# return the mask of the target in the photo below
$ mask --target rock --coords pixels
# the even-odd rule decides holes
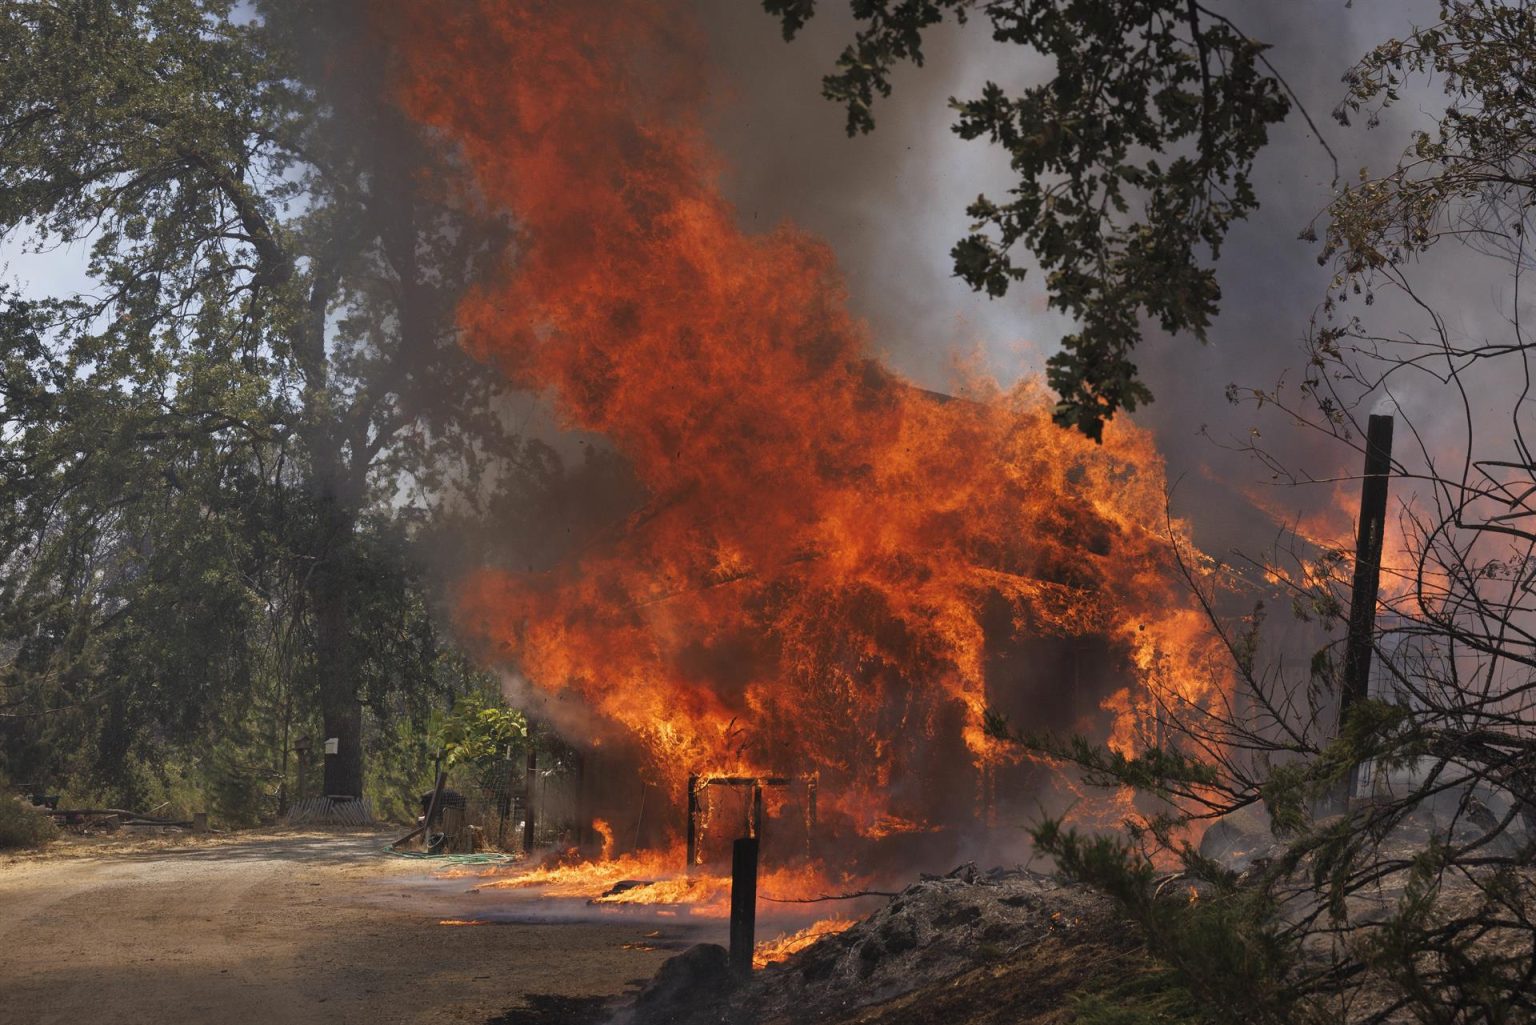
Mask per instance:
[[[730,972],[728,951],[721,945],[705,943],[696,945],[663,963],[655,977],[635,998],[632,1022],[636,1025],[670,1025],[692,1019],[709,1007],[723,1001],[733,988],[734,981]]]
[[[1201,856],[1238,872],[1245,870],[1256,860],[1273,857],[1280,846],[1271,832],[1268,816],[1261,804],[1253,804],[1220,817],[1207,827],[1198,848]]]

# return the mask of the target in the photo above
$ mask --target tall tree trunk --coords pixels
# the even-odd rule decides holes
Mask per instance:
[[[327,314],[340,282],[339,261],[327,258],[315,261],[304,328],[295,347],[304,372],[309,421],[303,434],[310,459],[311,485],[318,515],[310,552],[315,560],[307,585],[315,626],[315,665],[325,740],[336,740],[337,753],[324,755],[323,795],[361,797],[363,794],[362,707],[358,691],[360,658],[355,638],[353,602],[355,595],[352,564],[360,487],[346,477],[342,430],[336,420],[329,396],[330,367],[325,346]]]
[[[337,740],[337,753],[324,755],[324,795],[362,797],[363,786],[362,705],[358,691],[358,666],[361,654],[357,649],[352,603],[354,597],[350,566],[355,519],[333,499],[323,499],[321,551],[310,585],[315,625],[315,662],[325,739]]]

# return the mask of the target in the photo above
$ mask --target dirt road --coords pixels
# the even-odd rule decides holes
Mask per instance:
[[[433,865],[384,855],[385,834],[254,836],[147,849],[0,858],[0,1019],[9,1025],[253,1025],[479,1023],[522,1004],[529,993],[580,996],[618,993],[631,981],[649,977],[664,959],[698,937],[689,926],[659,927],[653,918],[599,916],[497,891],[471,892],[475,879],[434,879]],[[469,927],[442,926],[443,919],[490,919],[498,924]]]

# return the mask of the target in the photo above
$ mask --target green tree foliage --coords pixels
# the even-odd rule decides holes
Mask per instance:
[[[397,735],[389,723],[402,714],[424,723],[435,695],[479,684],[465,665],[446,663],[413,539],[420,525],[450,502],[468,509],[501,487],[488,468],[525,451],[493,407],[497,380],[458,348],[451,316],[458,295],[505,243],[502,223],[443,201],[456,168],[395,111],[379,65],[357,43],[362,6],[351,2],[236,5],[232,0],[0,0],[0,234],[29,248],[86,247],[91,283],[83,292],[36,299],[0,294],[0,457],[6,469],[0,487],[0,756],[16,776],[89,779],[129,797],[149,784],[136,766],[173,764],[175,749],[226,776],[264,775],[280,790],[292,776],[288,750],[300,731],[341,739],[341,755],[327,760],[323,793],[361,793],[365,743]]]
[[[1433,245],[1448,238],[1519,259],[1523,253],[1524,217],[1535,181],[1530,170],[1531,145],[1536,138],[1536,86],[1529,66],[1536,51],[1536,18],[1527,2],[1501,3],[1478,1],[1441,4],[1442,21],[1400,40],[1390,40],[1367,55],[1346,77],[1348,92],[1333,115],[1344,126],[1361,115],[1371,127],[1379,125],[1383,111],[1400,101],[1406,88],[1426,82],[1439,82],[1449,101],[1432,128],[1415,130],[1401,160],[1389,173],[1375,176],[1363,171],[1360,181],[1350,184],[1332,207],[1320,262],[1335,261],[1338,276],[1333,283],[1345,296],[1357,285],[1368,285],[1373,273],[1390,271],[1425,255]]]
[[[1337,652],[1326,649],[1297,670],[1265,654],[1258,613],[1234,628],[1212,615],[1240,685],[1234,700],[1204,709],[1168,701],[1161,730],[1178,748],[1125,755],[1084,742],[1019,736],[994,717],[988,729],[1081,770],[1089,783],[1137,790],[1143,809],[1122,837],[1085,837],[1047,821],[1035,836],[1067,874],[1110,892],[1147,934],[1150,949],[1218,1021],[1529,1022],[1536,1013],[1532,952],[1536,949],[1536,720],[1532,711],[1532,571],[1536,537],[1536,462],[1528,438],[1531,345],[1524,337],[1523,296],[1535,202],[1536,2],[1445,0],[1437,22],[1376,46],[1347,75],[1339,122],[1386,126],[1396,103],[1423,111],[1396,163],[1343,188],[1326,212],[1320,261],[1336,272],[1309,337],[1311,358],[1299,403],[1278,390],[1260,394],[1310,428],[1350,446],[1344,457],[1359,466],[1362,411],[1399,398],[1392,480],[1397,515],[1389,519],[1388,586],[1378,600],[1372,695],[1338,716]],[[1350,617],[1352,558],[1299,543],[1256,567],[1291,591],[1297,617],[1340,638]],[[1213,860],[1185,842],[1179,824],[1218,819],[1218,830],[1259,809],[1269,829],[1241,834],[1254,857],[1243,867]],[[1337,794],[1357,766],[1366,785],[1347,804]],[[1467,297],[1461,274],[1506,284]],[[1190,582],[1211,610],[1213,578],[1190,572]],[[1173,887],[1195,887],[1197,901],[1181,900]],[[1349,312],[1357,296],[1372,309]]]
[[[1186,847],[1170,824],[1142,821],[1111,851],[1047,822],[1041,841],[1074,875],[1111,891],[1153,933],[1143,908],[1167,891],[1173,868],[1201,899],[1241,908],[1245,931],[1273,938],[1287,956],[1268,962],[1260,995],[1282,982],[1292,1008],[1253,1001],[1251,1020],[1511,1022],[1532,1020],[1531,951],[1536,948],[1536,750],[1531,743],[1531,573],[1536,465],[1528,440],[1530,357],[1522,310],[1536,192],[1532,54],[1536,52],[1536,3],[1446,0],[1437,22],[1376,46],[1349,72],[1336,119],[1375,128],[1399,124],[1393,106],[1415,119],[1399,159],[1384,169],[1363,169],[1324,213],[1319,261],[1335,274],[1308,337],[1311,355],[1298,403],[1280,389],[1255,392],[1302,423],[1349,446],[1348,463],[1359,464],[1364,410],[1397,400],[1388,591],[1381,596],[1373,694],[1336,717],[1337,652],[1324,647],[1299,674],[1260,656],[1258,618],[1223,632],[1241,687],[1229,708],[1166,708],[1178,755],[1148,749],[1132,759],[1081,741],[1013,738],[1083,770],[1092,783],[1129,787],[1189,820],[1264,809],[1274,841],[1240,875]],[[1298,547],[1260,564],[1269,579],[1289,586],[1297,618],[1338,635],[1348,618],[1351,553]],[[1335,798],[1342,781],[1365,762],[1370,791],[1345,809]],[[1177,969],[1181,983],[1197,991],[1222,960],[1203,957]],[[1308,476],[1259,451],[1283,478],[1305,482]],[[1006,723],[992,721],[994,734],[1013,736]]]
[[[434,736],[449,768],[461,768],[469,772],[484,786],[491,787],[495,781],[489,777],[515,755],[525,750],[530,736],[528,724],[523,714],[496,701],[472,693],[459,697],[449,712],[441,716],[435,724]]]
[[[997,297],[1026,275],[1014,256],[1022,244],[1043,269],[1049,302],[1079,324],[1048,363],[1048,380],[1060,398],[1056,419],[1098,439],[1107,418],[1152,399],[1132,360],[1146,317],[1170,332],[1188,332],[1203,341],[1221,295],[1213,266],[1232,222],[1244,218],[1258,206],[1250,179],[1253,160],[1291,107],[1286,89],[1264,61],[1265,45],[1248,37],[1225,16],[1191,0],[856,0],[850,7],[861,28],[823,84],[826,97],[847,107],[849,134],[873,130],[875,98],[891,94],[893,73],[903,63],[923,64],[925,35],[948,18],[986,20],[995,40],[1036,50],[1051,60],[1054,74],[1014,96],[990,81],[978,97],[951,101],[958,117],[953,130],[964,139],[985,139],[1007,151],[1017,181],[1004,201],[981,196],[968,209],[974,229],[951,250],[956,273],[975,289]],[[764,0],[765,9],[780,19],[786,39],[793,38],[815,12],[817,0]]]

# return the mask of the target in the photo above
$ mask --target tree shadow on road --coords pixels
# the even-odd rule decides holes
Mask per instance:
[[[524,998],[527,1006],[510,1010],[487,1020],[486,1025],[601,1025],[608,1020],[614,1009],[614,997],[574,997],[546,994],[529,994]]]

